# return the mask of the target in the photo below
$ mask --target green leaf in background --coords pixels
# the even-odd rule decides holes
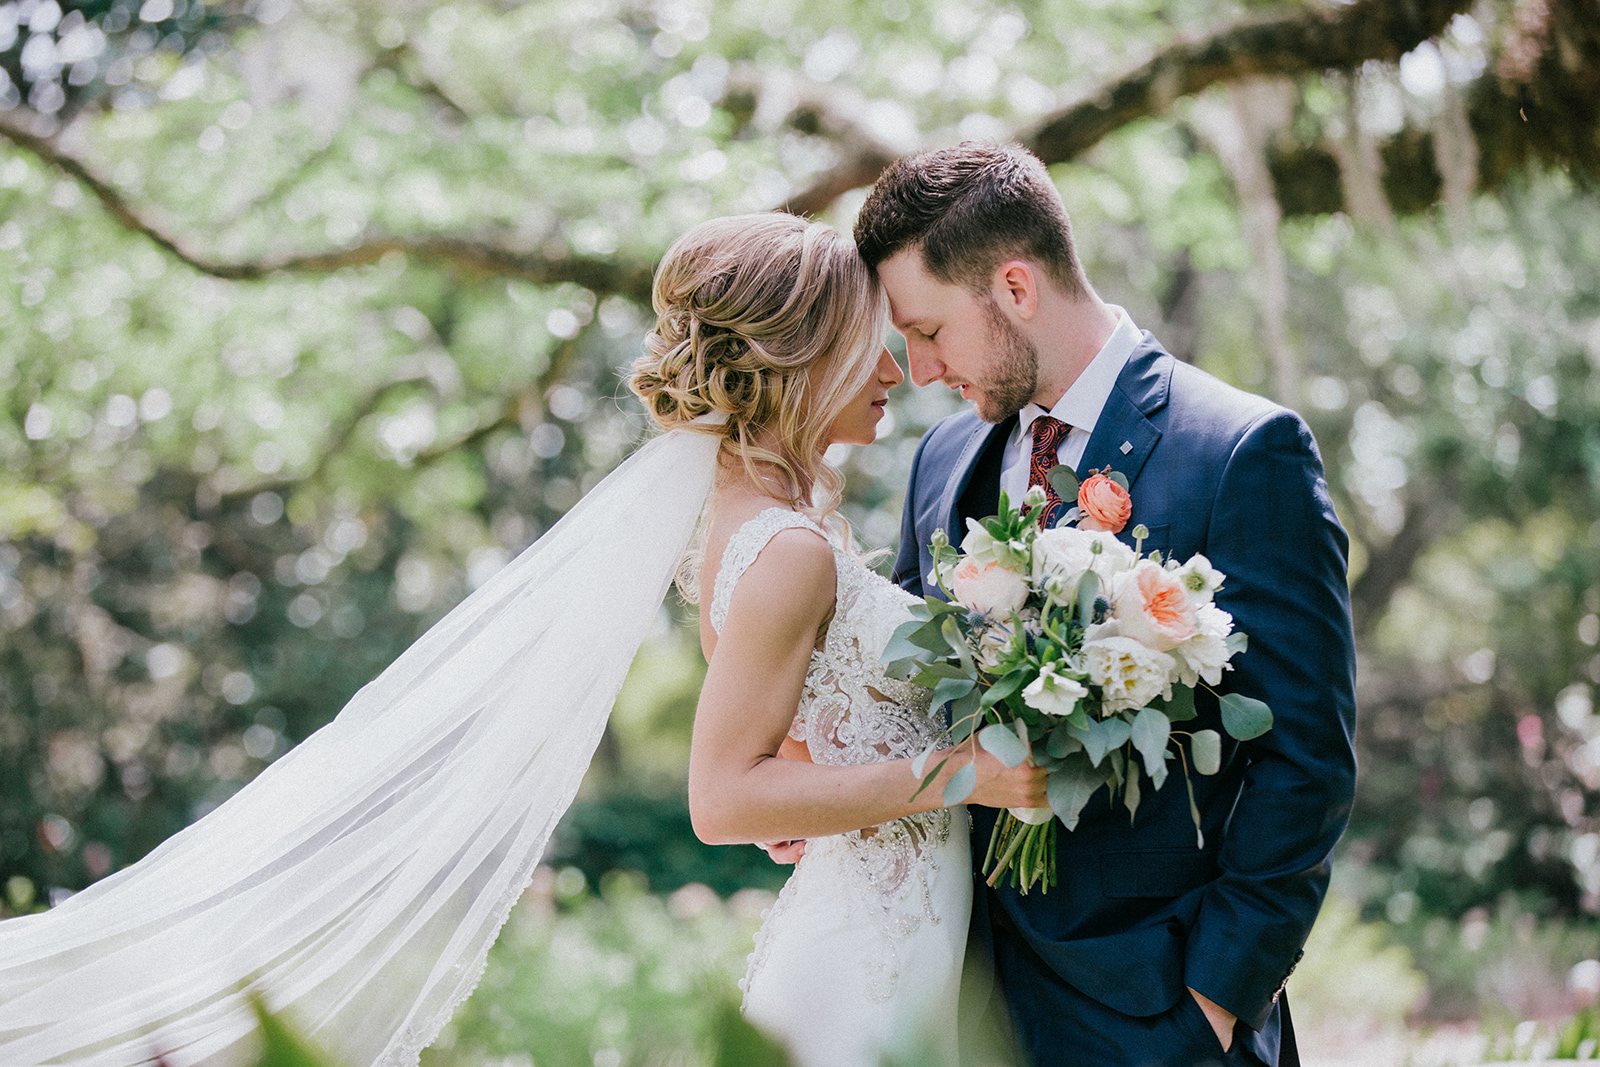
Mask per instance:
[[[964,802],[972,793],[976,784],[976,771],[974,763],[969,762],[954,773],[944,789],[943,802],[945,806],[953,806]]]
[[[1225,647],[1230,658],[1236,655],[1244,653],[1248,648],[1248,634],[1236,631],[1228,635],[1225,640]]]
[[[1272,726],[1273,718],[1270,708],[1263,701],[1230,692],[1220,698],[1222,722],[1229,735],[1240,741],[1253,739],[1267,732]]]
[[[1216,731],[1208,729],[1194,733],[1190,740],[1191,755],[1194,767],[1197,772],[1204,775],[1211,775],[1220,771],[1221,755],[1221,737]]]
[[[1143,759],[1146,771],[1149,775],[1155,788],[1160,789],[1166,777],[1166,750],[1171,728],[1170,722],[1165,714],[1152,708],[1145,708],[1139,712],[1130,728],[1130,740]]]
[[[1015,768],[1027,760],[1029,753],[1028,747],[1021,741],[1010,724],[996,724],[985,726],[978,734],[979,743],[1009,768]]]
[[[1124,788],[1124,803],[1129,815],[1131,827],[1142,799],[1142,788],[1140,782],[1140,775],[1137,762],[1129,761],[1127,768],[1127,779]]]
[[[1107,473],[1107,477],[1125,490],[1129,490],[1129,483],[1126,475],[1119,471],[1112,470]]]
[[[715,1051],[712,1067],[788,1067],[793,1062],[782,1044],[749,1022],[733,999],[724,999],[717,1009],[713,1021],[712,1028]]]
[[[283,1021],[269,1013],[261,1000],[255,997],[251,1004],[257,1016],[263,1046],[254,1067],[341,1067],[334,1060],[315,1050],[300,1037]]]
[[[1106,776],[1080,760],[1069,759],[1059,768],[1050,773],[1047,780],[1047,799],[1050,807],[1068,830],[1076,829],[1081,811],[1098,788],[1106,784]]]

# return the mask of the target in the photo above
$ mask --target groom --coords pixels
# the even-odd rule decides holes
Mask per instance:
[[[1284,988],[1328,886],[1331,853],[1348,819],[1354,784],[1354,660],[1346,577],[1347,538],[1336,520],[1313,438],[1297,415],[1177,361],[1091,288],[1075,255],[1068,216],[1043,164],[1019,147],[971,142],[899,161],[879,179],[854,228],[857,245],[886,290],[916,385],[942,381],[974,406],[933,426],[916,451],[906,500],[896,579],[914,594],[931,593],[929,540],[938,529],[959,544],[969,519],[995,514],[1000,489],[1017,502],[1050,466],[1121,471],[1130,482],[1133,526],[1149,527],[1144,549],[1182,560],[1201,552],[1228,577],[1216,600],[1250,639],[1223,685],[1271,705],[1275,726],[1250,743],[1225,740],[1221,773],[1192,778],[1205,844],[1198,848],[1186,791],[1176,779],[1144,800],[1133,820],[1102,791],[1090,800],[1075,831],[1058,831],[1057,886],[1025,896],[975,880],[972,939],[990,959],[1019,1039],[1038,1066],[1298,1064]],[[973,856],[983,857],[997,811],[973,807]],[[1194,729],[1220,728],[1217,701],[1202,690]]]

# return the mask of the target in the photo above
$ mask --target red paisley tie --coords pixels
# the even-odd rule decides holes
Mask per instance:
[[[1060,444],[1071,428],[1067,424],[1049,415],[1041,415],[1032,422],[1033,443],[1028,487],[1041,486],[1046,491],[1046,527],[1053,523],[1064,508],[1064,503],[1047,479],[1048,472],[1060,463],[1058,453]]]

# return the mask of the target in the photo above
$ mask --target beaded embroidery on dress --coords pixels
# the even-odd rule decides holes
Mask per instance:
[[[801,861],[762,924],[742,987],[746,1016],[785,1039],[800,1065],[875,1064],[883,1051],[906,1039],[953,1050],[955,1005],[971,895],[965,810],[958,808],[931,811],[851,833],[810,839]],[[720,633],[737,583],[774,535],[799,527],[826,537],[834,552],[837,581],[835,609],[819,647],[814,650],[790,736],[804,743],[815,764],[853,765],[914,756],[936,737],[942,724],[931,707],[929,689],[886,677],[877,656],[897,626],[906,621],[915,598],[874,572],[807,517],[781,508],[768,509],[746,523],[730,539],[715,581],[709,619]],[[908,775],[907,796],[917,783]]]

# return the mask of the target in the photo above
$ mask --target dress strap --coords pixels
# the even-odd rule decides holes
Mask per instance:
[[[770,540],[781,531],[794,528],[803,528],[819,534],[833,544],[826,531],[807,516],[784,508],[772,507],[763,511],[743,524],[730,538],[724,551],[720,567],[715,579],[709,619],[718,633],[723,630],[735,586]]]

